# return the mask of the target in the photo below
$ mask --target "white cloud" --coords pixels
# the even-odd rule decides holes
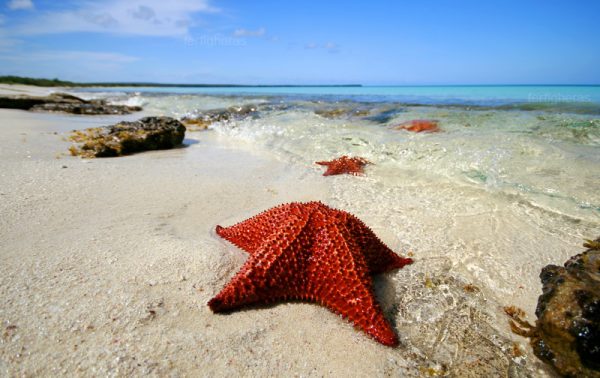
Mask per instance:
[[[34,5],[32,1],[30,0],[12,0],[7,3],[9,9],[14,10],[27,10],[34,9]]]
[[[138,8],[131,11],[132,16],[135,18],[148,21],[149,20],[154,19],[156,16],[155,11],[151,8],[147,6],[143,5],[139,5]]]
[[[255,30],[243,29],[244,28],[237,29],[233,32],[234,37],[261,37],[265,35],[267,30],[263,27],[260,28]]]
[[[134,0],[130,1],[112,0],[102,0],[93,2],[84,2],[75,9],[69,10],[40,13],[14,29],[17,33],[26,35],[66,33],[75,32],[90,32],[120,34],[152,36],[183,36],[188,34],[189,28],[197,22],[197,13],[212,13],[220,11],[211,6],[208,0]]]
[[[335,43],[331,42],[328,42],[324,44],[311,43],[305,44],[304,47],[306,49],[324,49],[328,51],[328,52],[335,53],[339,52],[339,47],[340,46]]]
[[[335,53],[339,52],[339,47],[336,43],[330,42],[328,42],[323,45],[324,50],[325,49],[331,53]]]

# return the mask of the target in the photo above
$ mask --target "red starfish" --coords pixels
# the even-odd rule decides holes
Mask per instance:
[[[397,269],[411,263],[413,259],[400,257],[393,252],[360,220],[347,212],[333,209],[319,202],[293,203],[278,206],[230,227],[216,226],[217,234],[249,253],[250,257],[238,272],[219,294],[207,303],[214,312],[224,312],[249,304],[258,304],[286,300],[303,300],[317,302],[347,318],[381,343],[390,346],[397,346],[398,339],[379,306],[372,291],[371,275]]]
[[[438,132],[442,130],[438,126],[439,122],[436,120],[422,120],[416,119],[418,120],[413,120],[404,122],[396,126],[395,129],[399,130],[401,129],[413,132]]]
[[[320,161],[315,163],[317,164],[327,166],[327,169],[323,176],[336,175],[346,173],[354,175],[358,175],[363,173],[363,166],[370,163],[369,161],[363,158],[359,157],[354,157],[342,156],[342,157],[335,159],[331,161]]]

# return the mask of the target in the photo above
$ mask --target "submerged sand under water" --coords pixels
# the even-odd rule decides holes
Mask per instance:
[[[4,375],[271,375],[436,376],[536,376],[553,374],[536,360],[525,340],[511,334],[501,307],[516,304],[532,316],[541,287],[537,274],[546,263],[560,264],[581,249],[581,240],[598,234],[598,164],[593,165],[598,147],[594,131],[585,143],[534,133],[538,114],[514,112],[478,112],[432,108],[406,109],[384,124],[353,118],[323,118],[305,107],[261,113],[258,117],[214,125],[208,132],[187,132],[185,148],[147,153],[122,158],[85,160],[62,155],[70,145],[62,140],[69,130],[115,123],[124,117],[88,117],[39,114],[4,110],[0,111],[0,241],[0,371]],[[396,252],[414,254],[415,264],[375,278],[375,289],[381,304],[401,338],[400,348],[381,346],[323,307],[303,303],[285,303],[215,316],[205,305],[239,269],[247,255],[215,236],[214,225],[229,225],[283,202],[317,200],[357,215]],[[343,176],[323,177],[314,162],[342,154],[362,156],[374,162],[363,177]],[[170,108],[168,98],[144,99],[147,114],[183,115],[203,107],[214,108],[241,101],[224,97]],[[392,123],[412,118],[441,118],[443,134],[418,135],[390,130]]]

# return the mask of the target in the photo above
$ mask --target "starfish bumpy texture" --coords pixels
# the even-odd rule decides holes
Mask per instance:
[[[390,346],[398,346],[398,338],[383,313],[373,294],[371,275],[397,269],[412,263],[412,259],[400,257],[393,252],[360,220],[347,212],[333,209],[319,202],[282,204],[230,227],[216,226],[216,233],[250,254],[247,261],[220,293],[207,303],[214,312],[225,312],[247,305],[289,300],[302,300],[316,302],[345,317],[382,344]]]
[[[363,158],[359,157],[354,157],[342,156],[342,157],[335,159],[331,161],[320,161],[315,163],[317,164],[327,166],[327,169],[323,176],[336,175],[345,173],[355,175],[359,175],[363,173],[363,167],[371,162]]]

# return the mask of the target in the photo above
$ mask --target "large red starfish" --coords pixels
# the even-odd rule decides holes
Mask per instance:
[[[336,175],[346,173],[354,175],[358,175],[363,173],[363,168],[366,164],[370,164],[369,160],[359,157],[354,157],[342,156],[342,157],[335,159],[331,161],[320,161],[315,163],[317,164],[327,166],[327,169],[323,176]]]
[[[238,272],[219,294],[208,302],[208,306],[215,312],[229,311],[244,305],[266,303],[284,300],[303,300],[317,302],[348,319],[382,344],[393,346],[398,345],[398,338],[385,317],[373,294],[371,275],[396,269],[412,263],[412,259],[400,257],[393,252],[360,220],[347,212],[333,209],[319,202],[293,203],[278,206],[230,227],[216,226],[217,234],[249,253],[250,257]]]

